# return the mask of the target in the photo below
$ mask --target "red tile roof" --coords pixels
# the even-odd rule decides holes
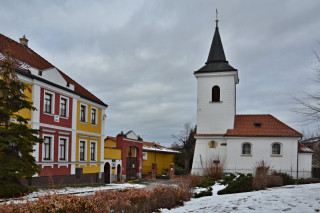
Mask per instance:
[[[233,129],[228,129],[226,134],[197,134],[194,136],[245,136],[256,137],[266,136],[268,137],[273,136],[277,136],[284,137],[282,136],[297,137],[302,137],[302,134],[288,126],[271,115],[266,113],[265,115],[235,115],[235,124]]]
[[[4,51],[10,49],[12,56],[15,60],[17,68],[26,72],[27,68],[26,64],[29,65],[40,70],[48,69],[49,68],[53,68],[54,66],[35,52],[32,49],[21,44],[1,34],[0,35],[0,53],[4,53]],[[98,103],[107,106],[106,104],[79,84],[64,73],[58,69],[61,74],[66,81],[71,84],[75,85],[75,93],[82,97]]]
[[[263,115],[235,115],[235,124],[234,129],[230,129],[226,132],[228,136],[294,136],[301,137],[302,134],[293,129],[269,114]]]
[[[301,153],[314,153],[314,151],[306,146],[299,142],[298,145],[298,152]]]

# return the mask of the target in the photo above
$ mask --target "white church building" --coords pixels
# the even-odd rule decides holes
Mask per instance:
[[[238,71],[229,64],[225,56],[218,28],[218,20],[216,20],[216,27],[209,55],[206,64],[200,69],[194,72],[197,82],[197,133],[195,134],[196,142],[192,170],[192,174],[202,174],[203,170],[210,162],[219,163],[224,163],[225,168],[224,172],[229,173],[241,172],[242,173],[254,173],[254,169],[258,162],[264,161],[273,170],[289,173],[293,178],[307,178],[311,177],[312,165],[312,157],[313,151],[298,142],[301,138],[302,134],[280,121],[270,114],[254,115],[236,115],[236,86],[239,82]]]

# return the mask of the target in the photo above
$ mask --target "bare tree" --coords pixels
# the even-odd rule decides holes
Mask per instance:
[[[319,91],[315,91],[314,93],[305,93],[305,97],[303,98],[294,98],[297,103],[299,104],[301,108],[299,109],[293,110],[296,112],[305,116],[309,123],[314,122],[319,122],[320,120],[320,95]],[[316,71],[316,78],[314,81],[318,84],[316,85],[320,86],[320,56],[316,53],[318,52],[314,52],[318,65],[319,66],[313,69]]]
[[[180,155],[180,160],[184,160],[184,163],[185,173],[189,172],[191,168],[190,167],[193,157],[193,147],[195,143],[194,135],[196,131],[196,127],[193,127],[191,123],[189,122],[188,122],[184,124],[183,128],[178,135],[172,135],[172,136],[175,140],[173,146],[172,144],[172,148],[178,149],[182,152]]]

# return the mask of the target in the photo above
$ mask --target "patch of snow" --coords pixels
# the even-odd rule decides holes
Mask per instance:
[[[216,184],[211,187],[212,189],[212,194],[213,192],[212,196],[217,196],[217,193],[221,190],[227,187],[227,185],[223,185],[219,183],[214,183]]]
[[[161,212],[165,213],[170,212],[170,213],[191,212],[207,213],[216,212],[231,212],[235,211],[240,213],[255,212],[264,213],[288,211],[289,212],[304,212],[304,213],[320,211],[320,185],[318,182],[317,184],[295,185],[274,188],[270,188],[266,190],[256,191],[236,194],[216,195],[194,199],[188,202],[185,202],[185,205],[171,210],[165,209],[161,209]],[[214,188],[219,187],[215,185]]]
[[[145,146],[144,144],[143,149],[143,150],[150,151],[164,152],[175,153],[179,153],[179,151],[177,151],[163,147],[160,147],[156,148],[149,146]]]
[[[79,196],[83,196],[92,195],[96,192],[99,191],[114,190],[118,190],[130,188],[135,188],[139,189],[147,187],[145,185],[137,184],[123,183],[125,184],[106,184],[105,186],[93,187],[67,187],[60,189],[50,189],[40,190],[36,192],[33,192],[23,197],[16,199],[12,199],[2,200],[0,199],[0,204],[2,203],[1,202],[5,202],[9,203],[10,202],[19,203],[24,202],[27,200],[32,201],[37,199],[37,197],[42,196],[54,194],[73,194]]]

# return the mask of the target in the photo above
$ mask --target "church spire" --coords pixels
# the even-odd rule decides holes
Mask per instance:
[[[224,51],[219,32],[218,23],[219,22],[218,17],[218,12],[216,9],[216,21],[215,19],[216,25],[215,32],[213,38],[209,54],[207,60],[207,61],[204,66],[200,69],[194,72],[194,74],[198,73],[211,72],[232,71],[237,71],[237,69],[233,68],[228,62],[226,59]]]
[[[223,48],[219,32],[218,23],[219,22],[218,17],[218,12],[216,9],[216,18],[215,23],[216,21],[216,26],[215,31],[208,58],[206,64],[212,62],[227,62],[226,59]]]

